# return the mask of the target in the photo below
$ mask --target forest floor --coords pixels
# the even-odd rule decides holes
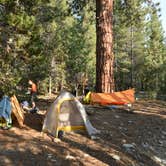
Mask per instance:
[[[107,165],[114,166],[166,166],[166,102],[160,101],[143,101],[138,101],[133,105],[132,112],[128,111],[124,108],[114,108],[85,105],[86,109],[93,112],[89,117],[90,120],[94,127],[100,130],[101,132],[95,140],[90,139],[86,133],[82,134],[74,133],[66,133],[62,139],[53,143],[49,137],[41,138],[41,130],[45,111],[53,100],[45,98],[40,100],[37,104],[39,106],[40,110],[38,114],[25,114],[25,128],[19,128],[16,123],[10,130],[0,130],[0,166],[43,166],[49,166],[53,165],[58,166],[103,166]]]

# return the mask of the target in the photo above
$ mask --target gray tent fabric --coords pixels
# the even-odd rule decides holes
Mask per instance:
[[[58,136],[58,131],[68,127],[74,128],[79,130],[79,128],[85,128],[89,135],[90,136],[92,136],[98,133],[99,133],[99,131],[93,127],[89,120],[84,107],[71,93],[67,92],[61,92],[60,94],[55,100],[47,112],[44,122],[42,130],[44,132],[50,133],[52,135],[56,137]]]
[[[2,117],[7,121],[5,122],[11,123],[12,122],[11,115],[11,109],[10,98],[8,96],[4,96],[0,102],[0,117]]]

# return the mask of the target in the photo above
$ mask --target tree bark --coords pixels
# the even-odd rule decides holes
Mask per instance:
[[[133,32],[134,34],[133,30],[133,26],[131,24],[131,31],[130,29],[131,33],[131,54],[130,52],[131,56],[130,54],[131,62],[131,70],[130,73],[131,71],[130,82],[130,88],[133,88],[134,86],[134,62],[133,49]]]
[[[53,94],[52,93],[52,78],[50,74],[49,79],[49,95]]]
[[[98,92],[102,92],[109,93],[114,91],[114,81],[113,66],[114,62],[113,47],[113,33],[112,29],[113,21],[113,0],[96,0],[96,32],[97,36],[96,47],[96,91]]]

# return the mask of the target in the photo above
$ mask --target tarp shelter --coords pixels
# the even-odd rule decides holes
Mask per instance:
[[[0,124],[2,127],[3,123],[3,117],[5,119],[6,123],[6,125],[9,125],[7,126],[11,125],[12,121],[11,116],[11,109],[10,98],[8,96],[4,96],[0,102],[0,119],[1,123]]]
[[[134,89],[131,89],[127,90],[118,92],[110,93],[94,93],[92,92],[88,93],[84,100],[85,100],[86,103],[94,104],[107,105],[118,105],[131,104],[135,102],[135,94],[134,96],[135,92]]]
[[[61,92],[60,94],[53,103],[49,109],[46,115],[43,126],[42,131],[50,134],[55,137],[58,137],[58,132],[61,131],[66,131],[66,132],[78,130],[85,130],[88,132],[89,136],[92,136],[99,132],[99,131],[94,128],[90,122],[87,115],[83,105],[71,94],[68,92]]]
[[[16,116],[15,117],[15,119],[17,119],[19,126],[21,126],[22,128],[24,120],[24,116],[22,108],[21,108],[17,99],[16,96],[12,96],[10,99],[8,96],[4,96],[0,102],[0,117],[2,121],[2,117],[5,120],[7,125],[12,123],[12,115]]]
[[[24,122],[24,113],[22,112],[24,112],[17,99],[15,95],[13,96],[12,96],[10,100],[11,100],[12,112],[14,116],[15,116],[20,127],[22,127]]]

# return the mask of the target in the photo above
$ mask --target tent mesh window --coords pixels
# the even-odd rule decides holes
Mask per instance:
[[[70,101],[65,101],[61,104],[60,108],[59,117],[59,122],[58,126],[62,127],[63,126],[84,126],[83,120],[79,111],[79,108],[77,106],[75,101],[73,100],[68,100]]]

